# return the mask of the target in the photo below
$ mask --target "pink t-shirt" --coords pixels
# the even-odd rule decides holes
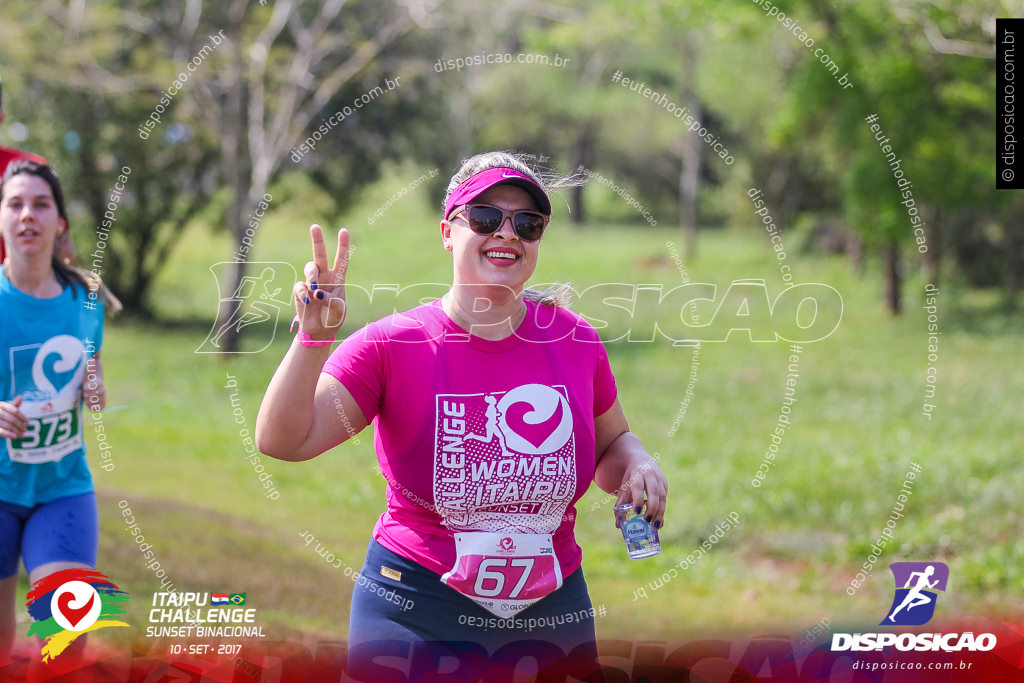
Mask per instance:
[[[612,407],[617,393],[606,352],[595,330],[578,315],[563,308],[527,302],[527,317],[511,337],[493,342],[469,334],[446,316],[439,300],[368,324],[339,345],[322,369],[345,385],[368,419],[376,422],[375,446],[387,486],[387,509],[375,525],[373,536],[381,545],[441,575],[452,568],[456,555],[454,533],[460,531],[550,533],[563,577],[579,568],[583,555],[574,537],[575,504],[593,481],[595,462],[594,418]]]

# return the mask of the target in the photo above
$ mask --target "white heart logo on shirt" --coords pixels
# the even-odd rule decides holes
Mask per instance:
[[[573,422],[570,406],[563,395],[551,387],[539,384],[528,384],[513,389],[506,393],[498,403],[502,431],[510,448],[521,453],[532,455],[554,453],[564,446],[572,434]]]

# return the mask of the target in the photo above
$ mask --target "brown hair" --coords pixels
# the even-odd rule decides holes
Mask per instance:
[[[95,297],[95,292],[99,291],[109,311],[114,315],[123,308],[121,303],[105,285],[97,274],[64,263],[57,256],[58,243],[55,241],[51,264],[56,278],[63,287],[71,286],[73,296],[77,297],[77,285],[81,286],[91,296]],[[0,183],[0,202],[3,198],[3,191],[9,179],[18,175],[31,175],[40,178],[46,182],[50,188],[59,215],[70,228],[64,197],[57,172],[51,166],[30,160],[16,160],[9,164]]]

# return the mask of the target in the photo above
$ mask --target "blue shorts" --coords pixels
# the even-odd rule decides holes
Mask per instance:
[[[588,674],[600,678],[592,605],[581,567],[563,580],[563,586],[509,620],[501,619],[440,581],[439,575],[387,549],[373,539],[368,549],[365,565],[355,580],[350,616],[347,673],[355,681],[408,680],[440,675],[446,680],[511,680],[513,672],[567,672],[583,678]],[[381,566],[400,572],[400,581],[381,574]]]
[[[53,562],[79,562],[95,568],[98,546],[98,515],[95,493],[89,493],[65,497],[30,507],[0,501],[0,580],[17,574],[19,557],[23,558],[25,568],[29,572],[42,565]]]

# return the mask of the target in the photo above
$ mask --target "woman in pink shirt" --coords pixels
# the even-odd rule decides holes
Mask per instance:
[[[552,207],[541,179],[517,156],[496,151],[467,159],[449,183],[440,230],[442,245],[453,257],[453,283],[443,298],[369,324],[329,351],[345,315],[344,281],[348,265],[348,231],[339,230],[334,265],[329,265],[321,227],[311,226],[314,259],[294,289],[300,331],[266,390],[255,431],[261,452],[290,462],[310,459],[353,437],[373,420],[378,459],[387,484],[387,508],[375,526],[366,562],[356,582],[350,620],[349,675],[371,681],[391,671],[374,656],[397,656],[430,669],[451,656],[456,679],[511,673],[522,656],[579,673],[597,668],[593,611],[581,568],[582,552],[574,538],[575,504],[592,483],[634,505],[658,529],[663,523],[667,486],[664,475],[629,427],[619,403],[605,350],[596,332],[583,318],[560,305],[558,292],[539,293],[524,287],[535,268]]]

